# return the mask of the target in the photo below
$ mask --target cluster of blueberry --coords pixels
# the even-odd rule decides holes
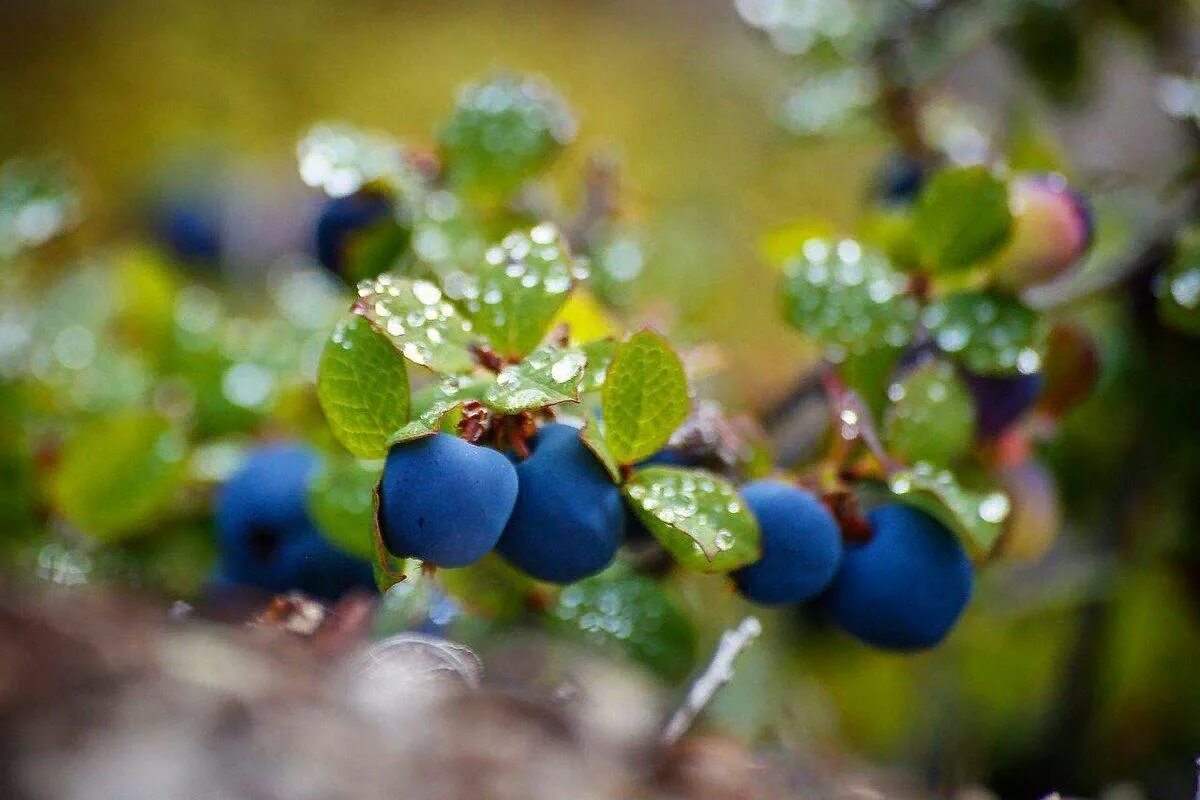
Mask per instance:
[[[538,431],[525,460],[442,433],[398,445],[389,454],[380,486],[379,522],[384,542],[393,554],[448,568],[469,565],[494,550],[516,568],[539,580],[566,585],[598,573],[612,562],[629,528],[642,524],[626,511],[620,492],[571,426],[551,422]],[[761,480],[744,484],[739,493],[757,520],[761,532],[762,558],[731,574],[738,590],[749,600],[769,606],[814,601],[844,630],[875,646],[910,650],[932,646],[945,636],[968,602],[972,584],[972,566],[953,535],[930,517],[906,505],[886,504],[870,513],[872,536],[866,544],[844,545],[837,521],[813,494],[780,480]],[[256,450],[221,490],[217,510],[221,562],[215,581],[275,591],[298,589],[328,600],[352,589],[368,589],[374,586],[371,565],[338,550],[321,536],[306,507],[308,486],[320,459],[313,451],[297,444],[272,444]],[[676,455],[666,451],[660,458],[674,461]]]

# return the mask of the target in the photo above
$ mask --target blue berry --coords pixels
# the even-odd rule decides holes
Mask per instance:
[[[518,494],[517,472],[507,458],[497,451],[469,443],[451,435],[441,433],[393,446],[387,458],[380,487],[379,522],[386,546],[395,556],[416,558],[443,567],[461,567],[477,561],[495,547],[513,510]]]
[[[738,492],[759,523],[763,555],[760,560],[732,574],[738,589],[747,599],[766,605],[796,603],[810,599],[826,589],[836,574],[842,555],[842,541],[837,522],[816,497],[800,488],[776,481],[765,480],[745,484]]]
[[[220,211],[215,199],[202,195],[167,198],[158,203],[151,213],[153,230],[156,238],[181,261],[193,264],[207,264],[216,262],[222,257],[222,237]]]
[[[519,489],[516,505],[496,549],[511,564],[535,578],[556,583],[570,583],[598,573],[611,563],[624,536],[626,511],[619,490],[592,453],[584,446],[576,429],[563,424],[549,424],[540,430],[533,442],[531,455],[516,465]]]
[[[949,530],[924,512],[902,504],[889,504],[874,509],[868,516],[873,535],[868,543],[845,550],[840,570],[820,603],[835,625],[871,645],[894,650],[918,650],[934,646],[946,636],[960,616],[971,596],[973,581],[972,566],[957,539]]]
[[[964,371],[964,377],[975,406],[977,433],[984,438],[993,438],[1002,433],[1028,412],[1035,404],[1041,392],[1044,381],[1042,374],[1001,376],[987,376]]]
[[[258,447],[221,489],[216,504],[216,521],[220,556],[219,577],[227,581],[272,592],[299,590],[323,599],[333,599],[354,588],[374,588],[372,566],[337,549],[321,536],[307,510],[308,485],[319,460],[317,454],[302,445],[287,443]]]
[[[928,178],[929,170],[919,160],[902,153],[896,153],[888,157],[878,171],[874,180],[874,194],[880,203],[891,206],[907,206],[913,204]]]
[[[384,195],[375,191],[365,189],[347,196],[330,199],[323,207],[316,223],[315,236],[316,255],[321,264],[335,274],[350,278],[367,277],[347,274],[350,259],[355,248],[361,245],[372,231],[400,229],[395,220],[392,202]],[[387,269],[385,264],[379,271]]]

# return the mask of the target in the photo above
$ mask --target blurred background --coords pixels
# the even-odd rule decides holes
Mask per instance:
[[[820,357],[777,314],[777,271],[769,256],[772,231],[853,231],[878,203],[873,181],[900,147],[889,125],[855,121],[854,86],[825,84],[825,99],[815,98],[803,24],[768,35],[769,4],[715,0],[342,3],[308,0],[274,3],[50,0],[0,6],[0,157],[61,157],[76,178],[80,223],[6,279],[2,318],[5,557],[10,573],[58,584],[111,581],[170,599],[197,596],[215,556],[207,498],[249,441],[286,433],[334,450],[310,391],[315,357],[350,296],[346,288],[294,265],[308,258],[321,196],[296,175],[296,143],[313,124],[333,120],[388,133],[418,149],[435,147],[433,130],[452,110],[459,86],[499,68],[535,73],[554,83],[578,116],[579,133],[546,182],[567,205],[582,202],[584,165],[597,152],[620,161],[624,222],[638,240],[640,270],[621,316],[661,324],[682,342],[711,342],[716,365],[704,393],[759,419],[785,405]],[[893,655],[858,646],[799,611],[765,612],[766,633],[710,710],[708,728],[769,751],[802,745],[835,760],[847,752],[908,771],[935,788],[986,785],[1003,797],[1034,797],[1052,789],[1115,798],[1189,796],[1200,742],[1200,458],[1200,362],[1191,340],[1153,321],[1121,280],[1179,219],[1179,185],[1194,185],[1195,59],[1163,63],[1161,11],[1189,14],[1189,4],[1012,1],[968,4],[954,30],[975,37],[922,84],[931,139],[961,161],[1000,142],[1012,158],[1062,171],[1095,200],[1098,238],[1082,285],[1118,284],[1060,314],[1089,329],[1100,351],[1097,387],[1037,449],[1061,494],[1062,525],[1046,556],[986,569],[964,621],[944,645],[927,654]],[[153,210],[190,193],[218,193],[225,237],[215,272],[183,264]],[[714,578],[673,581],[671,595],[696,622],[694,652],[659,675],[669,687],[749,608]],[[171,347],[181,330],[199,346]]]

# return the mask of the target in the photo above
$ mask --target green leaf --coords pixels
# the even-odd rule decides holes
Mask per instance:
[[[351,194],[370,184],[382,184],[406,200],[421,189],[423,178],[407,159],[402,145],[387,136],[363,131],[345,124],[331,125],[317,125],[309,130],[297,145],[298,172],[307,186],[323,189],[329,196],[339,197]]]
[[[961,363],[973,372],[986,375],[1033,374],[1040,370],[1044,356],[1046,329],[1042,317],[1015,298],[1001,293],[985,291],[970,291],[949,295],[927,307],[922,318],[939,349]]]
[[[534,352],[518,364],[505,366],[497,376],[495,382],[488,387],[483,397],[484,404],[500,413],[511,414],[565,402],[578,402],[579,383],[584,371],[586,357],[581,349],[563,348],[548,345]]]
[[[889,478],[889,488],[899,500],[922,510],[939,520],[978,552],[988,552],[1002,533],[1004,522],[1011,510],[1011,503],[1007,495],[1002,491],[977,492],[964,489],[951,471],[937,468],[925,463],[919,463],[912,468],[896,472]]]
[[[418,414],[406,424],[392,433],[387,440],[387,450],[397,444],[421,438],[435,434],[442,430],[445,417],[460,407],[464,401],[460,399],[447,399],[436,403],[426,410]]]
[[[384,457],[388,436],[407,422],[410,408],[409,385],[405,359],[386,337],[356,313],[339,322],[323,351],[318,370],[317,398],[335,436],[355,457],[367,459]]]
[[[620,466],[611,453],[605,440],[602,424],[595,416],[588,414],[585,424],[580,433],[581,441],[595,456],[612,478],[614,483],[621,484]]]
[[[954,272],[976,265],[999,252],[1010,236],[1012,224],[1006,185],[983,166],[944,169],[934,176],[922,192],[917,202],[912,230],[920,254],[927,267],[937,272]]]
[[[618,344],[613,338],[605,338],[583,344],[582,349],[586,357],[586,366],[580,382],[580,393],[588,393],[598,391],[602,388],[606,378],[608,368],[618,348]]]
[[[825,347],[830,360],[840,361],[849,356],[861,356],[882,349],[894,350],[910,343],[918,310],[917,301],[907,293],[908,279],[892,267],[884,256],[877,251],[863,248],[857,241],[847,239],[836,242],[810,238],[800,252],[785,264],[782,286],[782,300],[785,318],[806,336]]]
[[[647,528],[676,559],[688,567],[707,573],[725,573],[756,561],[760,556],[760,534],[756,520],[729,483],[707,472],[671,467],[647,467],[636,471],[625,485],[624,491],[634,511]]]
[[[116,542],[142,531],[152,522],[169,510],[183,482],[185,471],[186,440],[166,420],[149,412],[126,412],[119,415],[95,420],[80,428],[65,446],[50,489],[55,509],[83,532],[105,543]]]
[[[486,253],[487,266],[483,273],[463,278],[461,289],[455,284],[455,298],[480,333],[486,336],[500,355],[513,359],[524,357],[541,343],[552,321],[569,296],[576,264],[556,227],[543,222],[527,232],[513,232]]]
[[[363,281],[358,286],[358,299],[354,307],[379,330],[390,338],[395,346],[408,360],[438,372],[463,374],[471,372],[477,365],[471,347],[482,338],[474,332],[471,322],[463,318],[435,284],[426,280],[412,280],[385,273],[372,281]]]
[[[679,682],[686,679],[696,665],[697,634],[691,619],[665,591],[659,582],[616,566],[596,576],[583,580],[564,588],[551,612],[550,623],[552,629],[567,635],[580,636],[591,645],[620,652],[669,682]]]
[[[381,466],[377,464],[370,465],[347,458],[327,460],[310,484],[308,495],[308,507],[315,522],[325,538],[344,551],[367,560],[375,559],[373,490],[380,478]]]
[[[602,391],[602,403],[606,441],[613,457],[621,464],[635,463],[652,455],[665,445],[674,431],[686,420],[690,405],[686,375],[682,363],[663,337],[648,328],[634,334],[619,346],[608,368]]]
[[[889,387],[888,394],[892,402],[885,417],[884,433],[891,452],[911,464],[923,461],[938,465],[945,465],[967,452],[971,446],[975,431],[975,417],[973,401],[968,389],[952,366],[943,361],[935,360],[920,365]]]

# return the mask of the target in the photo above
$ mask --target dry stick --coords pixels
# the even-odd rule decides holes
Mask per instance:
[[[696,717],[706,707],[718,690],[733,678],[733,663],[737,657],[763,630],[757,617],[747,616],[736,628],[724,631],[711,661],[703,673],[691,686],[683,703],[672,716],[665,728],[662,737],[663,743],[669,745],[676,743],[690,727]]]

